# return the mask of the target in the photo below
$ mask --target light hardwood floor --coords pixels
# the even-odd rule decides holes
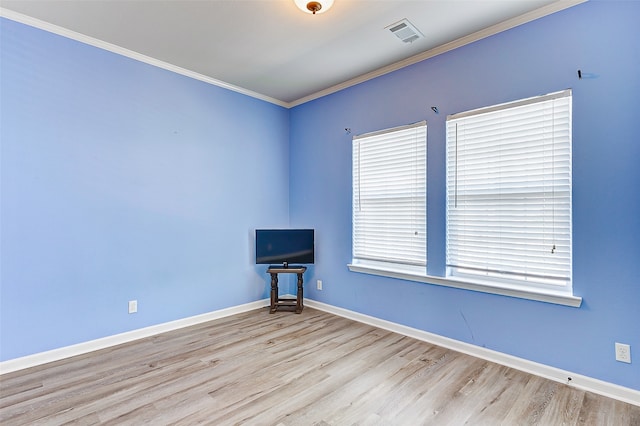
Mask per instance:
[[[287,311],[269,314],[263,309],[240,314],[57,362],[0,376],[0,425],[44,424],[183,425],[201,424],[224,425],[475,425],[640,425],[640,407],[605,398],[502,366],[307,307],[300,316]]]

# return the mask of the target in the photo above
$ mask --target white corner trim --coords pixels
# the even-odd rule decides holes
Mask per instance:
[[[392,322],[313,300],[305,298],[304,305],[313,308],[409,337],[439,346],[512,368],[557,382],[566,384],[575,388],[591,392],[627,403],[640,406],[640,391],[567,371],[471,344]]]
[[[379,69],[373,71],[315,93],[309,95],[289,103],[287,107],[291,108],[336,92],[403,68],[450,51],[527,23],[588,1],[589,0],[563,0],[554,2],[520,16],[513,18],[460,38]]]
[[[269,305],[269,298],[248,303],[177,320],[126,332],[48,351],[0,362],[0,374],[4,374],[87,353],[167,332],[249,311],[262,308]]]
[[[580,307],[582,302],[582,297],[556,292],[550,292],[527,290],[514,287],[487,285],[477,282],[477,283],[449,277],[441,277],[417,274],[396,270],[387,269],[371,266],[355,264],[348,264],[349,271],[355,272],[418,282],[486,293],[544,302],[549,303],[574,307]]]
[[[33,27],[58,35],[117,54],[163,69],[220,87],[229,90],[287,108],[289,108],[289,104],[274,98],[219,80],[204,75],[148,56],[71,30],[7,9],[0,7],[0,16]]]

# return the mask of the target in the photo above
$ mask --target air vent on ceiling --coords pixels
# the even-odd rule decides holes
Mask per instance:
[[[405,43],[411,43],[416,40],[424,38],[424,35],[412,24],[406,19],[404,19],[385,27],[385,28],[398,37],[402,41]]]

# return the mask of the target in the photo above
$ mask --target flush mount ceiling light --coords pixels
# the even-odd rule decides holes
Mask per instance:
[[[318,14],[323,13],[330,9],[334,2],[334,0],[309,1],[307,0],[294,0],[294,1],[298,8],[307,13],[312,14]]]

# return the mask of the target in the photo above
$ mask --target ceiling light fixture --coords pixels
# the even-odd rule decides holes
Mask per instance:
[[[330,9],[334,2],[334,0],[311,1],[305,0],[294,0],[297,7],[306,13],[313,14],[318,14],[323,13]]]

